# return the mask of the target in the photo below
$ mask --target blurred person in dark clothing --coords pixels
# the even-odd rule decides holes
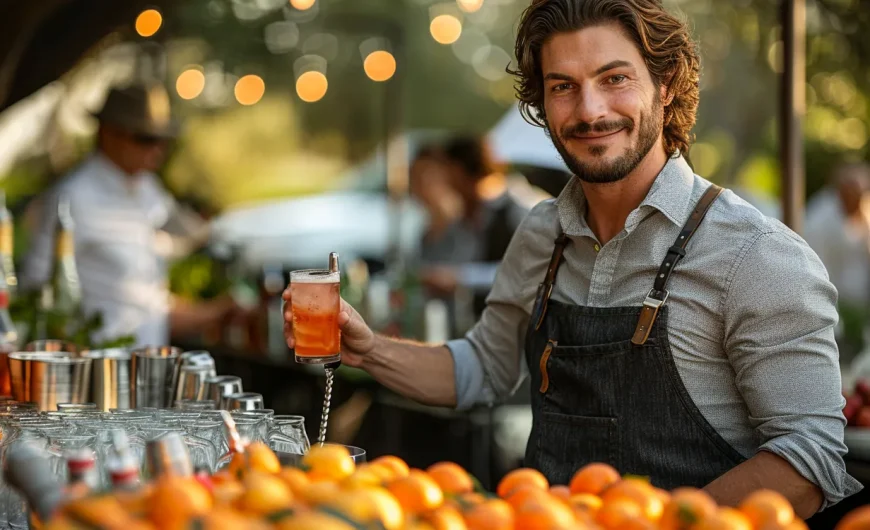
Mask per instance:
[[[22,286],[33,290],[51,279],[58,199],[62,197],[69,201],[74,225],[74,252],[82,289],[82,305],[87,314],[102,313],[103,327],[93,339],[99,341],[133,335],[137,346],[169,344],[170,329],[183,333],[194,331],[219,318],[234,307],[227,298],[197,305],[174,299],[168,290],[167,261],[185,254],[206,242],[210,232],[208,225],[196,215],[181,208],[165,188],[155,173],[164,163],[170,143],[177,133],[177,126],[171,116],[169,96],[163,86],[136,84],[111,90],[102,108],[94,117],[99,121],[96,150],[33,204],[39,220],[25,262]]]
[[[475,292],[475,312],[482,312],[498,266],[514,233],[527,212],[508,192],[505,173],[495,161],[486,142],[478,137],[459,136],[450,140],[441,149],[431,148],[423,151],[423,158],[418,156],[417,167],[429,176],[418,175],[416,179],[444,180],[451,190],[439,190],[439,199],[446,213],[455,217],[436,235],[430,228],[420,254],[424,265],[422,273],[423,282],[434,294],[451,296],[459,285]],[[431,186],[442,186],[442,184],[427,183]]]

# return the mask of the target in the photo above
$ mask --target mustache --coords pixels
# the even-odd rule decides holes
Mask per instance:
[[[568,138],[578,135],[583,135],[591,133],[608,133],[617,131],[624,128],[633,129],[635,123],[629,118],[619,119],[621,120],[603,121],[591,123],[585,122],[580,122],[564,127],[561,131],[561,137]]]

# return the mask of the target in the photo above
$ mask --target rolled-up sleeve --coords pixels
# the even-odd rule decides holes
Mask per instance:
[[[781,230],[760,233],[743,248],[731,274],[731,282],[724,299],[725,348],[736,375],[736,383],[749,409],[750,419],[759,438],[760,448],[784,458],[803,476],[821,488],[825,498],[823,509],[860,490],[862,485],[846,473],[843,457],[847,451],[843,440],[845,423],[837,347],[834,338],[834,328],[837,322],[836,293],[821,262],[806,243],[792,233]]]

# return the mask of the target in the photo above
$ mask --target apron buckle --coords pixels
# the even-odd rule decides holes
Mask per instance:
[[[658,298],[654,295],[658,294],[655,289],[651,289],[643,303],[643,305],[634,334],[631,340],[632,344],[640,346],[645,344],[650,334],[661,307],[665,304],[668,298],[669,294],[667,290],[661,291],[661,298]]]

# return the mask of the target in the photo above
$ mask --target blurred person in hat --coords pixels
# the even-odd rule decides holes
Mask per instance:
[[[75,257],[82,290],[82,303],[86,314],[102,313],[103,327],[93,339],[103,341],[133,335],[137,346],[168,344],[170,332],[186,333],[199,329],[225,315],[233,306],[227,299],[221,299],[196,305],[173,299],[168,289],[167,260],[184,254],[207,242],[209,226],[197,216],[178,205],[155,173],[165,161],[170,143],[178,134],[178,125],[171,115],[169,95],[163,86],[139,83],[111,89],[101,110],[93,114],[99,123],[95,151],[39,198],[40,221],[26,257],[22,284],[25,289],[38,287],[51,279],[58,198],[63,197],[69,201],[74,225]]]

